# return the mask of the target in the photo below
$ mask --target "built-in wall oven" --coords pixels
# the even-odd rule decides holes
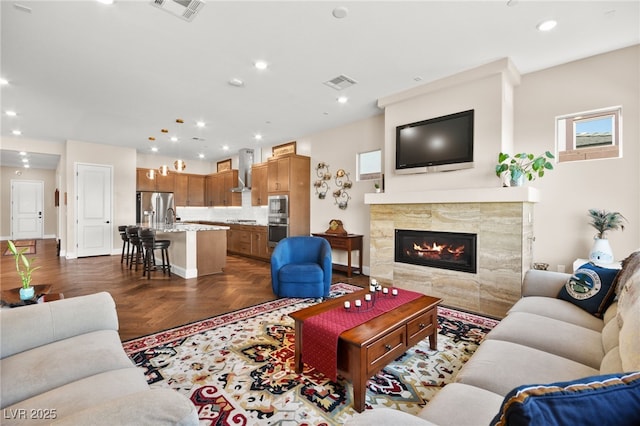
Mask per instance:
[[[270,195],[268,198],[268,247],[275,247],[279,241],[289,236],[289,214],[288,195]]]

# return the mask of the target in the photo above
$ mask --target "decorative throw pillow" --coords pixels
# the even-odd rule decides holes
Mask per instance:
[[[499,412],[491,422],[491,426],[518,426],[522,425],[535,426],[559,426],[578,425],[582,426],[621,425],[640,425],[640,372],[587,377],[574,381],[543,385],[526,385],[518,387],[507,394]]]
[[[610,269],[597,266],[591,263],[588,263],[583,265],[576,271],[562,288],[558,294],[558,298],[572,303],[597,317],[601,317],[603,313],[612,302],[615,296],[615,287],[613,283],[617,274],[620,269]]]

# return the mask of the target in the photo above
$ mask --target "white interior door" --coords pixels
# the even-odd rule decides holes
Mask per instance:
[[[44,181],[11,180],[11,204],[12,208],[11,223],[11,237],[14,240],[29,239],[43,239],[43,207]]]
[[[112,225],[111,221],[112,213],[112,166],[77,164],[76,168],[77,184],[77,256],[82,257],[102,255],[110,255],[112,246]]]

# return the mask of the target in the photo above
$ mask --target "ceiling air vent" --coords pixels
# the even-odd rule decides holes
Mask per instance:
[[[339,75],[339,76],[325,82],[324,84],[334,89],[338,90],[342,90],[351,86],[358,83],[357,81],[347,76],[343,75]]]
[[[206,4],[201,0],[153,0],[151,4],[157,7],[183,19],[190,22],[201,9]]]

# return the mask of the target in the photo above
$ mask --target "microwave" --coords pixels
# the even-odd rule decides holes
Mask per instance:
[[[288,195],[269,195],[268,198],[268,217],[281,217],[288,218],[288,210],[289,212],[288,203]]]

